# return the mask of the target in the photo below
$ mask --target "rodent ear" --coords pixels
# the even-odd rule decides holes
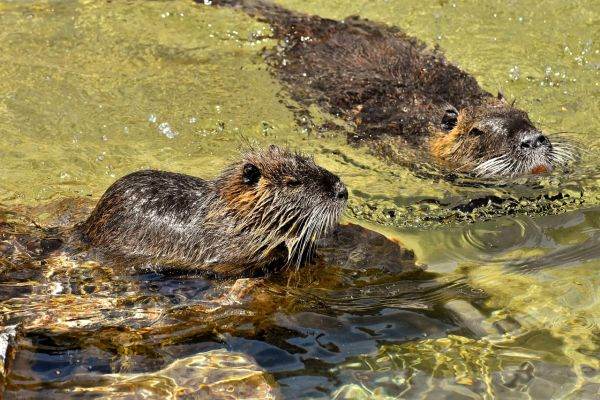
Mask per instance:
[[[455,107],[451,106],[449,106],[445,111],[445,113],[443,117],[442,116],[441,126],[444,131],[450,131],[456,126],[458,118],[458,111]]]
[[[252,185],[256,184],[260,179],[261,175],[261,173],[258,167],[253,164],[249,163],[248,163],[243,166],[242,180],[243,179],[244,184]]]

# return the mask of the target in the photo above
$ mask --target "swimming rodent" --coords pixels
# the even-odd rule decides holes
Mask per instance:
[[[213,180],[206,180],[183,174],[152,170],[138,171],[121,178],[108,188],[87,220],[75,228],[87,243],[109,255],[142,262],[148,265],[172,266],[178,269],[196,269],[222,276],[238,276],[269,272],[281,266],[299,266],[309,260],[315,249],[316,240],[330,231],[337,223],[346,205],[348,194],[346,187],[338,177],[315,163],[313,159],[277,146],[271,146],[264,150],[252,150],[243,155],[241,160],[232,164]]]
[[[500,95],[494,96],[481,88],[473,77],[448,62],[439,50],[429,48],[421,41],[404,33],[399,29],[353,16],[340,21],[294,12],[274,4],[259,0],[214,0],[210,2],[195,0],[199,3],[233,7],[270,24],[279,43],[275,50],[266,52],[266,57],[274,72],[288,87],[294,99],[303,104],[317,104],[329,112],[354,124],[355,129],[347,135],[350,143],[366,143],[382,158],[393,154],[394,150],[407,145],[427,149],[433,159],[445,169],[487,177],[502,176],[510,177],[548,172],[572,159],[568,145],[550,141],[529,119],[527,113],[514,107]]]

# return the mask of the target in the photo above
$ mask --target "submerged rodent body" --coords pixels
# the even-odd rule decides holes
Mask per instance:
[[[409,36],[397,28],[354,17],[338,21],[294,12],[262,0],[213,0],[213,5],[234,7],[271,25],[275,36],[280,42],[276,49],[265,54],[275,73],[287,86],[295,100],[305,104],[317,104],[332,114],[343,117],[356,127],[347,135],[350,142],[367,144],[382,156],[390,155],[394,148],[409,145],[426,149],[439,164],[454,170],[488,176],[512,176],[549,171],[572,157],[565,147],[555,145],[533,125],[525,112],[514,107],[499,96],[494,96],[481,88],[472,76],[449,63],[438,49],[431,49],[418,39]]]
[[[337,176],[316,165],[312,159],[271,145],[267,150],[250,151],[212,181],[182,174],[150,170],[135,172],[116,181],[104,194],[88,219],[77,227],[85,241],[109,255],[143,262],[150,265],[170,266],[182,269],[197,269],[221,275],[244,275],[265,272],[288,265],[300,265],[310,259],[316,240],[335,226],[346,205],[347,190]]]

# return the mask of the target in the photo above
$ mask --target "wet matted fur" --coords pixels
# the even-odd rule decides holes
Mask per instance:
[[[85,241],[109,255],[137,260],[149,264],[204,270],[221,275],[245,275],[290,265],[298,266],[310,259],[317,239],[331,230],[337,223],[345,207],[348,195],[345,187],[338,177],[316,164],[312,158],[271,145],[267,150],[252,150],[223,171],[221,175],[210,181],[183,174],[150,170],[135,172],[116,181],[104,194],[88,219],[76,228]]]
[[[430,49],[421,41],[404,33],[400,29],[353,16],[340,21],[294,12],[272,3],[259,0],[212,0],[212,5],[233,7],[270,24],[279,43],[277,48],[266,52],[266,57],[276,76],[285,83],[294,99],[304,104],[317,104],[330,113],[344,118],[356,127],[347,135],[350,142],[367,144],[378,154],[384,157],[394,153],[394,148],[410,145],[426,149],[437,163],[445,168],[487,177],[519,175],[546,172],[573,159],[570,145],[549,139],[533,125],[525,112],[506,102],[502,96],[494,96],[481,88],[473,77],[447,61],[439,49]]]

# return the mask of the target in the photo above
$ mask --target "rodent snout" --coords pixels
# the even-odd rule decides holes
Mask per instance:
[[[334,185],[334,192],[336,199],[343,200],[347,200],[348,198],[348,191],[345,185],[341,181],[337,181]]]
[[[535,149],[550,144],[548,138],[539,132],[531,132],[524,135],[521,140],[520,147],[523,149]]]

